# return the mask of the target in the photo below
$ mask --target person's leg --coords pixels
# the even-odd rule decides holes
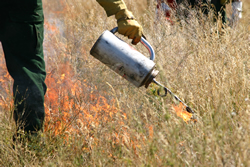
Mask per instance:
[[[217,20],[219,16],[220,15],[221,15],[221,19],[223,24],[226,23],[226,10],[225,3],[221,3],[221,0],[211,0],[212,9],[213,7],[215,11],[216,12],[214,12]]]
[[[10,74],[14,78],[13,92],[15,108],[14,111],[14,118],[16,122],[17,126],[17,130],[22,129],[29,134],[35,134],[43,128],[43,124],[45,115],[44,108],[44,96],[46,91],[45,78],[46,77],[45,66],[43,51],[43,22],[31,23],[17,22],[8,20],[10,21],[5,22],[1,28],[1,40],[5,56],[7,68]]]

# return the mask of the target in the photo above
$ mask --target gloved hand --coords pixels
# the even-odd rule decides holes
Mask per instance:
[[[143,29],[141,25],[136,21],[134,16],[133,16],[132,12],[131,12],[126,9],[122,9],[115,14],[115,18],[117,19],[118,29],[118,33],[122,34],[122,35],[126,36],[130,39],[134,39],[132,40],[132,44],[136,45],[141,39],[141,37],[143,33]]]

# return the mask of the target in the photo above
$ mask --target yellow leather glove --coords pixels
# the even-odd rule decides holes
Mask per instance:
[[[118,29],[118,33],[122,34],[122,35],[126,36],[130,39],[134,39],[132,41],[132,44],[136,45],[141,39],[141,37],[143,33],[143,29],[141,25],[136,21],[134,16],[133,16],[132,12],[131,12],[126,9],[123,9],[121,10],[115,14],[115,18],[117,19]]]

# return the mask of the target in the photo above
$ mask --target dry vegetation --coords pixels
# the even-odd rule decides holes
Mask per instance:
[[[44,136],[44,142],[33,149],[26,145],[19,146],[13,151],[12,146],[12,135],[14,128],[11,112],[11,105],[10,91],[11,79],[7,74],[3,57],[1,52],[1,79],[0,146],[0,166],[250,166],[250,159],[250,119],[250,33],[249,10],[250,4],[247,0],[243,0],[243,18],[237,27],[231,28],[227,26],[218,33],[219,26],[206,17],[191,17],[188,24],[184,22],[171,25],[162,22],[154,26],[154,7],[150,5],[147,9],[146,1],[139,1],[125,0],[128,7],[132,11],[143,26],[146,37],[155,50],[156,55],[155,64],[159,73],[156,79],[169,88],[196,112],[197,122],[186,122],[177,116],[173,108],[175,101],[169,96],[162,98],[156,95],[155,90],[157,86],[152,84],[148,89],[135,87],[119,76],[89,54],[89,50],[104,30],[109,30],[116,26],[114,17],[107,18],[103,9],[93,0],[84,1],[80,0],[62,0],[52,1],[44,0],[45,26],[45,36],[44,47],[48,76],[46,82],[48,86],[48,91],[46,95],[46,120]],[[149,52],[139,43],[136,48],[147,57]],[[117,34],[121,38],[129,43],[130,41]]]

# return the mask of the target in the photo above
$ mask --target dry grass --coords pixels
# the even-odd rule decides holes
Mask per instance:
[[[139,1],[126,0],[127,5],[133,12],[143,26],[146,38],[156,51],[156,67],[159,72],[157,80],[164,84],[189,105],[196,113],[198,121],[186,123],[176,115],[171,106],[175,103],[170,96],[162,98],[155,95],[155,85],[151,85],[148,89],[142,88],[136,88],[90,55],[89,50],[104,30],[109,30],[116,26],[114,17],[107,18],[105,12],[94,0],[90,1],[73,0],[59,1],[44,1],[46,28],[44,47],[48,73],[47,82],[49,90],[46,96],[47,128],[44,133],[45,145],[41,145],[40,149],[31,150],[26,145],[13,150],[11,146],[11,139],[13,131],[13,122],[11,118],[10,106],[2,110],[0,114],[0,166],[7,166],[250,166],[250,130],[249,126],[250,108],[250,45],[249,2],[243,0],[244,12],[243,18],[237,27],[231,28],[227,26],[218,33],[218,25],[209,19],[202,16],[199,20],[195,17],[191,18],[188,23],[176,24],[171,26],[162,22],[156,28],[154,24],[154,9],[151,5],[147,10],[145,2]],[[147,50],[139,44],[135,47],[146,56],[149,56]],[[3,78],[6,82],[1,82],[3,89],[8,91],[9,79]],[[128,42],[130,41],[117,34],[121,38]]]

